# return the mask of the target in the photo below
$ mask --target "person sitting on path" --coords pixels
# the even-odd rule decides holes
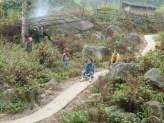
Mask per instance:
[[[26,44],[26,48],[25,48],[27,52],[28,56],[30,56],[30,54],[32,51],[32,40],[33,40],[31,36],[30,38],[29,36],[28,41]]]
[[[63,58],[64,63],[64,67],[67,68],[69,68],[69,62],[70,58],[69,49],[67,48],[65,48],[65,53],[64,53],[62,58]]]
[[[81,82],[85,81],[84,80],[84,76],[89,76],[90,78],[89,77],[89,82],[91,82],[92,77],[93,79],[94,69],[94,64],[92,63],[92,59],[90,58],[89,57],[87,61],[88,63],[85,68],[85,72],[82,72],[82,77]]]
[[[113,53],[112,58],[113,59],[109,60],[107,67],[107,69],[109,69],[111,64],[116,63],[120,63],[121,61],[119,53],[118,55],[118,50],[116,49],[114,49],[114,55]]]

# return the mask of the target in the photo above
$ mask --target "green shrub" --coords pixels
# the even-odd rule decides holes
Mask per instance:
[[[98,87],[97,83],[93,85],[92,89],[92,93],[100,93],[100,91]]]
[[[154,92],[152,88],[148,85],[146,85],[146,84],[142,78],[141,79],[139,78],[128,77],[126,80],[126,84],[120,84],[124,86],[119,86],[119,89],[116,85],[116,90],[115,90],[113,95],[112,98],[112,103],[115,103],[126,110],[126,111],[133,112],[137,112],[141,110],[141,106],[143,103],[154,99]]]
[[[156,95],[156,100],[159,101],[163,106],[164,104],[164,93],[161,92]]]
[[[13,104],[11,104],[9,105],[9,109],[7,111],[10,113],[19,113],[23,111],[26,107],[25,102],[19,99],[14,99]]]
[[[164,74],[164,68],[163,70],[164,66],[164,61],[163,63],[164,59],[164,51],[157,49],[153,51],[151,51],[144,56],[142,56],[136,61],[141,64],[140,70],[144,73],[151,69],[152,68],[160,68]]]
[[[70,70],[66,71],[65,75],[70,77],[74,77],[80,75],[81,73],[81,71],[80,70],[76,68],[71,68],[73,69],[68,69]]]
[[[160,33],[157,38],[158,41],[160,42],[164,41],[164,33]]]
[[[85,115],[87,114],[82,111],[76,111],[72,113],[70,113],[64,112],[64,116],[61,117],[61,122],[64,123],[87,123],[88,119],[87,115]]]
[[[0,114],[4,111],[6,110],[5,106],[0,102]]]
[[[159,13],[163,14],[164,10],[164,6],[162,5],[155,11],[158,13]]]
[[[53,50],[51,48],[44,44],[42,44],[38,46],[38,54],[37,54],[39,59],[39,63],[42,64],[43,64],[47,67],[49,68],[54,67],[56,67],[56,63],[54,62],[58,59],[56,58],[60,58],[59,57],[57,53],[53,53]]]

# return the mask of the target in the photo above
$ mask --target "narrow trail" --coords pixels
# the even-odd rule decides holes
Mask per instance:
[[[145,35],[144,37],[147,42],[147,45],[144,49],[141,54],[144,55],[146,55],[144,54],[150,51],[150,50],[154,50],[155,48],[156,43],[153,39],[153,37],[158,36],[156,35]]]
[[[105,74],[109,71],[107,70],[103,70],[103,71],[95,73],[94,76],[94,80],[93,78],[92,82],[78,82],[66,90],[60,95],[56,98],[50,103],[38,111],[31,115],[27,116],[24,117],[14,121],[10,122],[7,123],[34,123],[42,120],[49,117],[54,114],[61,110],[62,109],[70,102],[79,94],[83,91],[90,85],[96,81],[100,75],[107,75]]]
[[[35,123],[51,116],[59,111],[69,104],[75,97],[83,91],[89,86],[97,80],[100,75],[107,75],[105,74],[109,71],[108,70],[105,70],[98,72],[94,74],[94,80],[93,78],[92,83],[88,82],[78,82],[70,87],[66,90],[60,95],[56,98],[50,103],[45,106],[41,109],[31,115],[23,117],[19,119],[12,121],[4,122],[7,123]],[[155,35],[145,35],[144,37],[147,42],[147,46],[144,49],[141,54],[144,55],[145,53],[155,49],[156,42],[153,39],[154,36],[157,36]]]

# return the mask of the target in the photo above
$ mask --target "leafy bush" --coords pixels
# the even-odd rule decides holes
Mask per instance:
[[[65,47],[68,47],[70,49],[70,53],[73,54],[77,53],[82,51],[85,41],[83,40],[77,40],[73,41],[70,41],[65,44]]]
[[[81,111],[76,111],[72,113],[71,114],[66,112],[64,112],[64,116],[62,117],[61,118],[61,122],[64,123],[87,123],[88,119],[88,117],[85,112]]]
[[[97,83],[93,85],[92,89],[92,93],[100,93],[100,91],[98,87]]]
[[[49,68],[56,67],[56,63],[55,62],[59,57],[60,56],[56,53],[54,53],[52,49],[44,44],[40,44],[42,45],[39,45],[38,50],[38,54],[39,62],[40,64],[44,64],[45,66]]]
[[[19,99],[14,99],[13,104],[10,104],[9,107],[8,112],[11,113],[19,113],[23,111],[26,107],[25,102]]]
[[[161,92],[156,95],[156,100],[159,101],[164,107],[164,93]]]
[[[139,62],[141,66],[140,68],[142,72],[143,70],[143,74],[144,73],[151,69],[152,68],[160,68],[164,74],[164,68],[163,70],[164,66],[164,61],[163,63],[164,57],[164,51],[159,49],[154,50],[156,51],[151,51],[144,56],[142,56],[137,60],[138,64]]]
[[[80,73],[81,73],[79,69],[75,68],[71,68],[73,69],[68,69],[70,70],[66,71],[65,75],[70,77],[74,77],[80,75]]]
[[[5,107],[0,101],[0,115],[4,110],[5,112]]]
[[[164,8],[164,6],[162,5],[155,11],[158,13],[159,13],[163,14]]]
[[[103,101],[106,103],[110,104],[112,103],[117,105],[123,108],[127,111],[132,112],[137,112],[141,110],[141,106],[143,103],[144,102],[152,100],[155,98],[153,89],[147,84],[142,77],[135,78],[135,77],[130,76],[124,79],[126,83],[119,83],[119,81],[114,81],[116,82],[109,81],[107,77],[99,77],[98,83],[98,87],[101,92],[101,93],[103,97]]]
[[[54,46],[57,46],[60,52],[63,52],[66,47],[65,46],[66,42],[67,44],[67,40],[62,36],[59,35],[55,37],[54,38],[52,42]]]
[[[73,37],[70,32],[70,39],[68,40],[64,37],[59,35],[55,37],[54,36],[54,41],[52,42],[54,46],[57,46],[60,52],[63,53],[65,48],[69,48],[70,50],[70,54],[72,55],[78,52],[81,52],[83,48],[85,41],[80,39],[81,40],[73,40]]]
[[[24,49],[23,49],[19,47],[21,46],[12,44],[7,44],[5,45],[0,45],[1,49],[0,48],[1,53],[0,55],[1,59],[0,64],[1,68],[0,69],[0,74],[4,76],[9,84],[13,87],[13,86],[17,87],[21,87],[28,86],[29,88],[39,82],[41,78],[46,82],[50,80],[51,76],[50,75],[52,74],[47,74],[44,72],[43,71],[44,66],[39,64],[37,57],[38,51],[34,44],[34,49],[31,54],[30,57],[27,58],[26,53],[25,55]]]
[[[164,41],[164,33],[160,33],[157,38],[158,41],[160,42]]]

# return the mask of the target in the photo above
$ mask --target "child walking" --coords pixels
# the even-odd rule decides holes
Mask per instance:
[[[65,48],[65,53],[63,55],[64,66],[65,68],[69,68],[69,62],[70,58],[69,49],[67,48]]]
[[[30,54],[32,51],[32,40],[33,40],[31,36],[30,38],[29,36],[28,41],[26,44],[26,48],[25,48],[28,56],[30,56]]]

